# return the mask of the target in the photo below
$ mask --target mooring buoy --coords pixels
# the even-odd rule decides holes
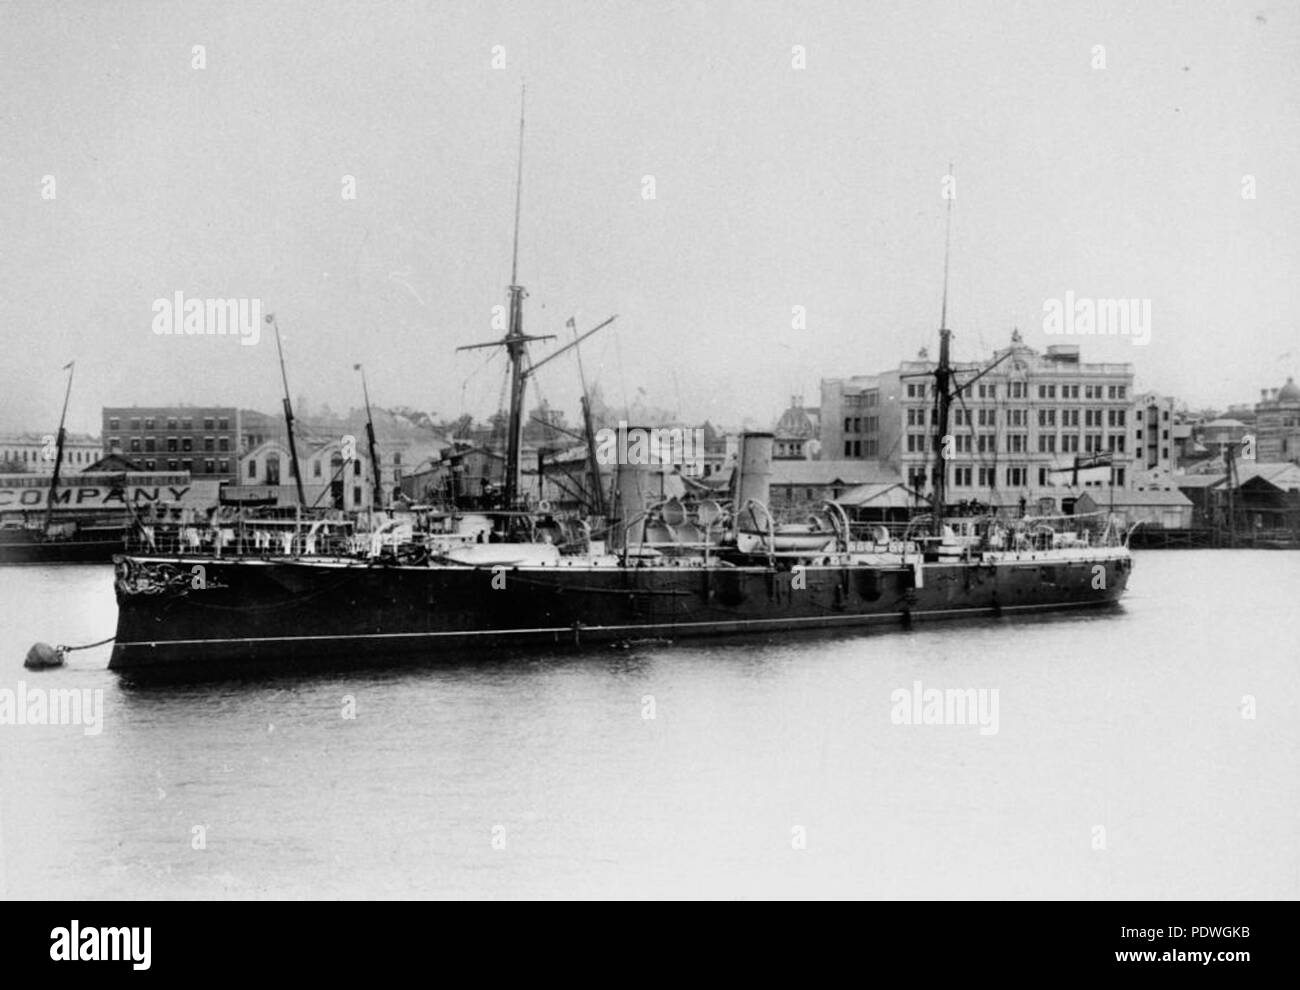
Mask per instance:
[[[64,654],[63,650],[42,642],[38,642],[29,649],[24,662],[24,667],[28,669],[46,669],[60,667],[64,662]]]

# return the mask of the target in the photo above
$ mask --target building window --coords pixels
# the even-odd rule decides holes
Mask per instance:
[[[1061,411],[1061,425],[1064,427],[1079,427],[1079,410],[1077,409],[1067,409]]]
[[[184,417],[182,420],[181,429],[188,431],[193,429],[193,421],[191,417]]]
[[[957,466],[954,471],[954,486],[961,487],[971,487],[972,481],[973,469],[968,466]]]
[[[215,473],[215,465],[213,459],[204,459],[204,473],[211,474]]]
[[[1040,453],[1055,453],[1056,449],[1056,434],[1039,434],[1038,439],[1038,449]]]
[[[230,474],[230,463],[229,459],[218,459],[218,468],[220,473],[225,474]]]
[[[215,450],[215,438],[211,436],[206,436],[204,439],[204,450],[210,452]]]
[[[1116,468],[1113,472],[1113,485],[1121,488],[1125,486],[1125,468]]]
[[[1056,384],[1044,385],[1040,384],[1038,390],[1038,397],[1041,399],[1056,399]]]
[[[1169,453],[1168,448],[1162,448],[1161,457],[1166,460],[1169,458]]]
[[[1079,449],[1079,438],[1077,434],[1066,434],[1061,437],[1061,451],[1064,453],[1077,453]]]
[[[1110,409],[1108,412],[1108,425],[1113,428],[1116,427],[1124,427],[1126,424],[1126,410],[1122,409]]]
[[[182,469],[187,472],[192,472],[193,468],[193,463],[192,459],[183,459],[181,463]]]
[[[1049,479],[1048,468],[1044,467],[1039,467],[1038,472],[1038,483],[1039,487],[1047,487],[1049,484]]]
[[[178,418],[174,417],[167,417],[167,428],[170,430],[176,430],[178,427]]]
[[[218,450],[224,452],[230,450],[230,437],[223,436],[218,438]]]
[[[997,409],[980,409],[978,412],[978,425],[989,427],[996,426],[997,413]]]
[[[120,427],[119,419],[116,417],[111,417],[109,420],[109,430],[118,430]]]
[[[130,429],[134,431],[139,431],[141,427],[139,418],[133,418],[129,420]]]
[[[145,467],[147,471],[154,471],[156,468],[156,461],[152,459],[145,459]]]
[[[256,459],[250,459],[247,466],[247,478],[254,481],[257,477],[257,464]]]
[[[1108,446],[1110,451],[1115,452],[1125,452],[1125,436],[1122,434],[1111,434],[1108,438]]]
[[[145,430],[151,430],[155,429],[156,421],[154,417],[145,417]]]
[[[213,430],[215,421],[213,417],[208,416],[203,418],[203,425],[205,430]]]
[[[229,417],[219,417],[218,429],[222,431],[226,431],[230,429],[229,422]]]
[[[1007,434],[1007,448],[1008,452],[1019,453],[1027,452],[1027,436],[1024,434]]]
[[[130,442],[130,450],[133,452],[141,452],[141,440],[138,438],[132,438]]]
[[[1072,385],[1063,385],[1061,388],[1061,399],[1072,399],[1077,400],[1079,396],[1079,387],[1076,383]]]
[[[1098,434],[1087,434],[1085,437],[1085,452],[1090,453],[1098,453],[1103,450],[1102,435]]]
[[[1054,428],[1056,425],[1056,409],[1039,409],[1038,422],[1039,427],[1050,427]]]
[[[189,436],[182,437],[182,450],[186,452],[192,451],[193,447],[193,438]]]
[[[179,470],[179,464],[178,460],[174,459],[169,459],[168,464],[169,470],[175,471]]]
[[[1008,487],[1021,487],[1025,485],[1027,481],[1027,469],[1022,466],[1020,467],[1008,467],[1006,473]]]
[[[990,467],[980,467],[978,470],[978,481],[979,487],[995,487],[996,483],[994,469]]]
[[[361,501],[361,491],[360,487],[353,486],[353,501],[354,505],[360,505]]]
[[[118,437],[112,437],[109,442],[110,451],[121,451],[121,439]]]
[[[156,451],[156,440],[152,437],[146,437],[144,441],[145,451],[151,453]]]
[[[178,437],[167,437],[167,452],[174,452],[178,450]]]
[[[320,459],[318,458],[313,460],[313,476],[319,479],[322,475],[322,467]]]
[[[844,455],[846,458],[851,456],[852,446],[852,441],[844,441]]]

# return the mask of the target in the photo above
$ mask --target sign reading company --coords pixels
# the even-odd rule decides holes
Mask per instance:
[[[114,485],[103,484],[87,485],[70,484],[55,491],[53,501],[54,507],[61,508],[91,510],[120,509],[129,505],[136,506],[157,503],[181,502],[191,486],[147,485],[136,484]],[[49,503],[49,487],[7,487],[0,484],[0,509],[44,509]]]

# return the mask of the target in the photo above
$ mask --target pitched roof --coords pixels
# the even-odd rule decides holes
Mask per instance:
[[[850,486],[878,483],[899,483],[902,479],[900,475],[878,461],[849,459],[845,460],[774,460],[771,465],[770,483],[774,485],[799,486],[822,486],[838,484]]]
[[[1158,490],[1136,491],[1114,491],[1113,503],[1116,507],[1135,506],[1175,506],[1182,507],[1191,506],[1192,502],[1180,491],[1176,489],[1170,491]],[[1109,491],[1105,495],[1099,490],[1098,492],[1085,492],[1079,499],[1086,497],[1101,509],[1113,504]]]
[[[907,508],[916,504],[921,499],[914,491],[900,482],[885,482],[858,485],[835,500],[840,505],[859,508],[869,505],[873,508]]]
[[[1247,462],[1238,463],[1238,474],[1239,484],[1244,484],[1256,478],[1261,478],[1279,488],[1287,489],[1300,487],[1300,465],[1290,462]],[[1225,483],[1227,479],[1226,473],[1221,469],[1214,472],[1182,475],[1171,478],[1171,482],[1180,489],[1196,489],[1216,487]]]

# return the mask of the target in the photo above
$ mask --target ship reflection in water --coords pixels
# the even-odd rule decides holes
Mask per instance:
[[[108,648],[72,654],[67,668],[42,674],[21,670],[18,646],[39,639],[89,643],[111,631],[115,613],[110,568],[32,568],[0,572],[4,641],[11,646],[0,689],[103,689],[103,728],[94,736],[73,725],[0,725],[0,893],[11,898],[530,897],[818,897],[1273,898],[1297,894],[1300,715],[1294,644],[1300,640],[1300,555],[1259,551],[1140,552],[1127,597],[1114,609],[830,633],[538,653],[431,667],[399,667],[176,687],[132,688],[107,670]],[[995,733],[975,724],[901,725],[895,698],[921,688],[998,694]]]

